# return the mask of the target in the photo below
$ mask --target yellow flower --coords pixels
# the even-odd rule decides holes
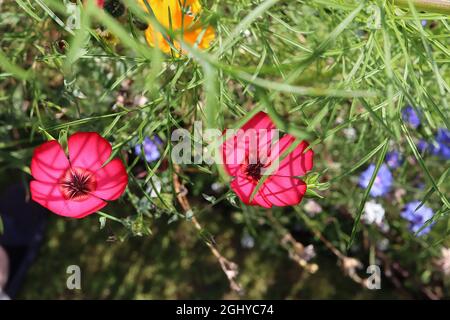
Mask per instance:
[[[176,49],[182,52],[181,45],[177,39],[179,36],[187,43],[193,46],[196,45],[200,48],[207,49],[211,43],[215,38],[214,30],[211,26],[203,27],[198,18],[202,10],[199,0],[147,0],[158,22],[167,29],[172,31],[175,35],[175,39],[170,39],[170,41]],[[164,35],[155,28],[149,25],[145,32],[145,36],[148,43],[153,47],[158,46],[164,53],[171,53],[171,48],[168,40],[168,35]],[[144,9],[148,11],[146,6],[144,0],[139,0]]]

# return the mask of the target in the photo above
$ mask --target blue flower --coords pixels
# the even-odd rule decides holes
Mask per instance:
[[[417,143],[417,148],[420,153],[423,154],[430,148],[430,146],[428,142],[422,139]]]
[[[431,151],[433,155],[438,156],[443,159],[448,160],[450,159],[450,131],[448,130],[443,128],[439,128],[436,135],[435,139],[435,143],[432,146]]]
[[[161,139],[157,136],[155,134],[152,138],[146,137],[144,139],[143,143],[135,146],[135,153],[137,156],[141,155],[142,149],[143,149],[145,156],[146,161],[148,162],[152,162],[158,160],[161,156],[161,154],[159,148],[162,144],[162,143]]]
[[[409,221],[410,223],[409,229],[415,233],[420,230],[423,225],[424,225],[426,221],[432,218],[434,214],[431,208],[424,205],[416,211],[416,208],[420,205],[421,201],[412,201],[405,205],[401,213],[401,217]],[[423,229],[417,234],[420,236],[429,233],[431,229],[432,224]]]
[[[422,153],[429,152],[435,156],[437,156],[445,160],[450,160],[450,131],[444,128],[439,128],[435,136],[434,141],[428,142],[422,139],[418,142],[417,147],[421,154]]]
[[[386,156],[386,162],[388,166],[392,169],[398,168],[402,163],[402,158],[399,152],[397,151],[390,151]]]
[[[412,106],[406,106],[402,111],[402,117],[403,121],[407,122],[412,128],[416,129],[420,124],[420,120],[419,116],[415,110]]]
[[[382,164],[375,179],[369,194],[373,197],[383,196],[389,192],[392,186],[393,182],[393,177],[386,164]],[[372,175],[375,169],[375,165],[371,164],[360,176],[359,181],[359,186],[363,188],[367,188],[369,184]]]

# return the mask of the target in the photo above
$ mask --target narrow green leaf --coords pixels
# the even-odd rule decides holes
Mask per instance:
[[[365,204],[368,198],[369,194],[379,170],[383,162],[388,149],[389,143],[388,145],[389,140],[385,139],[382,147],[381,152],[376,164],[375,169],[372,175],[368,185],[364,192],[363,197],[360,203],[355,219],[352,229],[349,241],[347,245],[347,250],[349,250],[356,236],[357,229],[364,209]]]
[[[37,15],[23,0],[15,0],[18,5],[30,16],[34,19],[40,22],[41,20],[42,22],[42,18]]]
[[[5,71],[22,80],[26,80],[30,77],[30,73],[24,70],[20,67],[9,61],[4,53],[0,48],[0,67]]]

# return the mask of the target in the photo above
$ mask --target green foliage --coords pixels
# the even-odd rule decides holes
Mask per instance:
[[[202,23],[214,25],[217,37],[210,49],[201,50],[182,42],[186,55],[165,55],[147,44],[135,21],[161,27],[132,0],[123,1],[128,10],[120,17],[113,17],[91,4],[82,7],[80,29],[69,29],[67,7],[55,0],[0,2],[0,185],[4,188],[12,182],[6,177],[12,169],[19,179],[30,180],[29,164],[34,147],[51,137],[63,141],[75,131],[97,131],[113,143],[113,153],[126,163],[130,179],[126,195],[97,214],[80,222],[52,218],[42,255],[33,268],[23,294],[27,298],[220,298],[239,297],[231,292],[217,262],[204,244],[213,238],[225,255],[239,264],[239,279],[247,298],[421,297],[432,288],[438,288],[440,297],[449,297],[448,281],[436,265],[442,247],[449,247],[450,215],[448,172],[449,162],[418,151],[418,140],[432,138],[438,128],[449,128],[450,26],[448,12],[399,0],[399,8],[390,1],[314,0],[204,0]],[[197,164],[182,167],[179,175],[193,209],[184,213],[178,202],[172,176],[177,173],[170,158],[173,145],[169,143],[173,129],[185,128],[193,134],[193,121],[201,121],[210,129],[236,128],[260,110],[268,112],[278,127],[301,140],[307,139],[315,153],[314,172],[304,178],[309,186],[307,194],[322,208],[316,215],[306,212],[305,201],[296,207],[272,209],[273,217],[301,243],[315,245],[319,273],[310,275],[287,257],[279,232],[263,210],[242,205],[229,186],[220,166]],[[388,151],[398,150],[406,161],[394,173],[394,188],[386,198],[375,199],[385,207],[388,232],[360,221],[378,170]],[[393,270],[393,284],[402,283],[399,288],[386,284],[384,293],[370,292],[353,283],[336,265],[340,254],[357,258],[366,266],[377,260],[385,268],[399,265],[401,270]],[[430,235],[418,237],[408,230],[408,223],[400,217],[401,208],[411,200],[420,200],[435,211]],[[162,158],[149,164],[135,154],[134,147],[156,133],[165,143],[161,150]],[[69,292],[63,288],[65,266],[79,262],[87,276],[82,293]],[[402,120],[401,111],[405,105],[414,105],[421,113],[421,126],[415,130]],[[371,163],[376,163],[376,169],[367,189],[358,188],[358,175]],[[256,243],[252,250],[241,247],[240,240],[249,234]],[[197,233],[192,223],[196,217],[205,228]],[[153,176],[161,180],[161,191],[156,188]],[[388,248],[381,249],[380,243],[387,242]],[[323,238],[339,253],[332,251]],[[42,294],[42,284],[49,284]]]

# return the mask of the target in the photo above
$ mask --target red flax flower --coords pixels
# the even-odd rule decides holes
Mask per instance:
[[[78,132],[68,138],[68,150],[69,158],[67,158],[60,144],[55,140],[49,141],[37,147],[34,152],[31,164],[31,173],[35,180],[31,181],[30,186],[32,199],[53,212],[59,215],[74,218],[82,218],[99,210],[107,204],[106,200],[114,200],[120,197],[126,188],[128,181],[127,173],[123,164],[120,159],[116,158],[104,165],[111,155],[112,149],[110,143],[96,132]]]
[[[242,126],[240,130],[229,137],[226,133],[226,140],[221,146],[222,159],[227,173],[233,177],[231,187],[246,205],[255,205],[267,208],[274,206],[290,206],[300,203],[307,188],[305,182],[298,178],[313,169],[313,150],[304,151],[308,146],[307,142],[303,141],[294,148],[293,144],[296,139],[291,134],[286,134],[276,141],[274,136],[278,133],[273,122],[266,113],[260,112]],[[252,198],[253,193],[259,181],[264,175],[264,169],[269,175]],[[272,164],[276,166],[274,170],[270,169]]]
[[[105,4],[105,0],[95,0],[95,4],[96,3],[98,7],[103,8]],[[89,0],[84,0],[85,5],[88,1]]]

